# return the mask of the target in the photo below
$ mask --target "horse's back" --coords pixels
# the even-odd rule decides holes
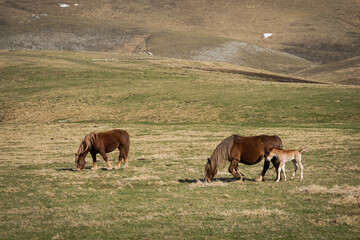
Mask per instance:
[[[265,135],[249,136],[245,137],[237,135],[235,135],[235,141],[247,144],[260,144],[258,145],[268,144],[277,146],[281,145],[281,146],[282,149],[282,141],[280,137],[276,135]],[[280,147],[276,147],[276,148],[280,148]]]
[[[127,131],[126,130],[118,129],[114,129],[109,132],[114,132],[112,133],[118,136],[124,137],[125,138],[129,138],[129,135]]]
[[[234,147],[237,148],[233,150],[240,152],[239,153],[243,156],[242,157],[253,159],[251,158],[256,158],[259,154],[261,155],[264,149],[264,143],[262,138],[258,136],[249,136],[245,137],[237,135],[235,137],[235,142]]]
[[[244,150],[250,148],[254,148],[263,147],[264,140],[266,139],[266,135],[252,136],[245,136],[235,135],[235,143]]]
[[[119,129],[114,129],[106,132],[102,132],[98,133],[98,137],[99,143],[98,143],[101,147],[101,144],[104,148],[108,148],[109,146],[109,149],[116,148],[121,145],[128,146],[130,143],[129,135],[127,131]]]
[[[272,136],[267,135],[249,136],[244,137],[244,136],[235,135],[235,140],[234,145],[232,150],[232,154],[239,155],[242,163],[249,164],[254,164],[260,161],[265,153],[267,151],[271,148],[275,148],[282,147],[281,139],[276,135]],[[279,140],[280,139],[280,143]]]
[[[98,134],[99,136],[104,138],[117,137],[121,136],[122,137],[128,137],[129,135],[127,131],[126,130],[118,129],[114,129],[109,131],[103,132],[101,132]]]

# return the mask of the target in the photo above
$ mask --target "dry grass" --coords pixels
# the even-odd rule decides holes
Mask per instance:
[[[336,205],[352,205],[359,206],[360,204],[360,186],[350,186],[346,185],[338,186],[336,185],[330,189],[324,186],[315,185],[311,185],[306,187],[302,187],[296,190],[297,192],[309,194],[329,194],[331,195],[329,203]]]
[[[45,68],[53,73],[45,73],[42,68],[20,68],[25,63],[14,63],[16,71],[8,72],[10,64],[0,70],[7,78],[1,80],[1,101],[14,107],[8,109],[10,118],[3,118],[0,127],[1,134],[0,143],[0,195],[2,204],[0,210],[0,239],[58,238],[90,238],[159,239],[163,238],[180,239],[190,238],[231,239],[246,237],[257,239],[282,237],[296,239],[306,235],[310,238],[321,239],[327,237],[329,232],[334,238],[354,238],[358,237],[359,165],[357,161],[359,137],[358,117],[344,118],[344,112],[357,112],[357,87],[290,85],[244,79],[240,76],[218,73],[212,74],[175,67],[168,67],[168,63],[181,64],[176,61],[166,60],[165,66],[159,61],[129,59],[110,63],[94,63],[94,70],[88,75],[78,75],[91,70],[89,61],[85,61],[85,68],[79,72],[69,69],[65,76],[75,81],[79,86],[70,81],[47,81],[49,76],[60,74],[54,67]],[[280,136],[286,149],[305,147],[310,152],[304,153],[304,181],[274,182],[275,173],[271,169],[266,175],[265,182],[258,183],[253,181],[262,170],[262,163],[252,166],[238,165],[246,176],[243,182],[234,181],[225,168],[220,171],[214,182],[207,184],[202,182],[206,159],[223,139],[235,133],[242,135],[276,134]],[[90,171],[90,155],[84,171],[74,173],[74,154],[84,136],[92,131],[104,131],[115,128],[125,129],[130,133],[131,143],[128,169],[105,171],[105,162],[98,156],[99,171]],[[285,92],[292,90],[312,100],[292,98],[284,99],[264,89],[270,89]],[[99,56],[86,53],[62,53],[75,62],[83,57],[94,58]],[[125,104],[130,112],[145,111],[132,118],[125,118],[117,116]],[[173,101],[186,102],[185,116],[181,116],[182,112],[175,113]],[[33,88],[66,82],[58,88],[41,89],[37,92],[27,92]],[[301,105],[310,110],[315,104],[320,117],[308,112],[300,115]],[[164,119],[155,118],[151,120],[141,117],[146,114],[153,115],[157,108]],[[187,107],[197,113],[190,117],[194,122],[184,121]],[[271,107],[273,99],[278,99],[276,106],[284,104],[290,113],[282,113],[282,107]],[[107,154],[113,164],[117,161],[118,151]],[[86,84],[100,80],[96,91]],[[35,62],[45,53],[31,53]],[[136,97],[125,102],[128,93],[136,93]],[[292,117],[296,122],[288,121],[279,116]],[[21,87],[25,81],[30,87],[24,91]],[[127,80],[127,84],[116,85],[115,82]],[[238,99],[237,104],[231,105],[229,100]],[[184,91],[171,90],[176,85]],[[268,111],[261,115],[268,108],[272,109],[274,117]],[[349,99],[342,93],[353,93]],[[155,93],[148,98],[141,98],[149,93]],[[211,106],[212,114],[208,114],[207,107]],[[168,92],[172,93],[174,98],[170,100]],[[52,99],[62,94],[66,97]],[[233,111],[236,115],[226,115]],[[164,97],[167,101],[160,103]]]
[[[57,123],[45,124],[24,124],[20,126],[14,123],[1,124],[6,137],[1,143],[8,153],[9,160],[2,162],[1,176],[8,176],[9,167],[33,177],[34,182],[20,182],[15,186],[2,187],[1,195],[10,197],[26,191],[26,197],[17,198],[26,205],[22,208],[9,207],[4,214],[15,219],[8,222],[14,224],[24,231],[30,223],[34,228],[42,221],[46,224],[69,225],[81,228],[103,228],[95,216],[108,215],[107,204],[102,203],[77,205],[69,209],[71,202],[63,198],[76,199],[88,198],[94,195],[101,200],[105,196],[113,205],[120,201],[125,208],[121,208],[121,216],[114,215],[108,220],[101,220],[111,226],[114,217],[130,226],[135,222],[143,224],[153,221],[187,222],[205,218],[210,212],[232,226],[227,228],[227,233],[233,233],[237,225],[230,222],[234,217],[256,222],[259,217],[271,225],[271,219],[276,218],[276,222],[285,222],[289,219],[299,219],[303,214],[290,205],[291,201],[282,199],[290,195],[307,204],[309,198],[317,206],[316,202],[322,199],[321,195],[331,195],[324,202],[346,209],[340,210],[341,214],[323,214],[319,217],[311,217],[309,223],[315,226],[342,226],[357,227],[357,215],[352,215],[346,206],[359,206],[359,186],[344,184],[330,187],[326,183],[343,174],[329,168],[330,176],[317,174],[325,167],[321,164],[324,157],[316,153],[326,150],[327,143],[314,141],[323,133],[327,140],[339,144],[344,138],[351,142],[353,138],[348,130],[338,130],[325,133],[323,129],[314,129],[308,134],[303,129],[279,128],[271,128],[281,136],[286,146],[295,146],[299,143],[314,142],[309,153],[304,154],[305,179],[303,184],[293,181],[277,184],[269,179],[276,177],[272,172],[268,173],[266,182],[257,184],[247,180],[241,183],[221,180],[206,184],[201,181],[205,161],[219,141],[237,129],[245,135],[271,131],[267,128],[249,127],[245,128],[206,125],[178,126],[166,125],[122,124],[122,128],[129,130],[132,141],[129,166],[127,170],[101,171],[91,171],[87,169],[80,173],[59,170],[73,167],[73,153],[77,148],[78,143],[89,130],[93,128],[94,124]],[[261,164],[253,166],[239,165],[248,179],[255,178],[262,168]],[[265,200],[254,200],[255,207],[248,205],[248,198],[254,198],[253,194],[260,195],[268,202],[282,202],[281,205],[263,205]],[[211,203],[209,193],[214,202],[209,207],[216,208],[212,211],[196,207],[199,201],[206,205]],[[118,200],[130,194],[132,199],[143,202],[140,209],[131,201]],[[114,124],[95,124],[98,131],[114,128]],[[183,229],[203,229],[210,220],[205,220],[197,226],[183,227]],[[68,210],[77,212],[83,217],[78,221],[74,215],[63,213],[65,206]],[[53,205],[49,210],[42,205],[39,199],[48,199]],[[225,171],[221,171],[218,176],[230,180],[231,176]],[[343,158],[352,148],[348,148],[336,153]],[[45,179],[56,188],[51,188],[35,179]],[[18,224],[15,216],[27,216]],[[35,203],[35,209],[27,204],[31,198]],[[112,160],[117,160],[117,153],[109,154]],[[175,208],[172,202],[180,199],[181,203]],[[295,132],[300,133],[297,139],[290,138]],[[106,167],[100,158],[99,167]],[[55,216],[58,220],[49,220],[50,215]],[[35,195],[28,190],[36,188]],[[29,154],[28,148],[37,149]],[[31,167],[24,172],[21,167]],[[214,206],[220,202],[224,207]],[[337,139],[337,135],[343,135],[341,139]],[[66,239],[69,234],[62,234]],[[144,128],[149,132],[145,135]],[[178,220],[168,220],[174,218]]]
[[[302,187],[296,190],[296,191],[313,194],[323,193],[324,194],[346,195],[352,195],[359,196],[360,194],[360,186],[350,186],[346,185],[338,186],[336,185],[330,189],[324,186],[314,185],[309,185],[311,186],[303,187]]]

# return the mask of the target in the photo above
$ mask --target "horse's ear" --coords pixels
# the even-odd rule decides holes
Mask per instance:
[[[206,159],[208,160],[208,162],[212,161],[209,159],[211,158]]]
[[[78,155],[75,153],[74,154],[77,158]]]

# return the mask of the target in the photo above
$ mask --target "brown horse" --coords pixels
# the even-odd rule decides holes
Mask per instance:
[[[86,136],[79,146],[77,154],[75,154],[75,171],[84,169],[86,156],[90,151],[93,161],[93,165],[92,169],[95,170],[97,169],[96,158],[96,154],[100,153],[107,165],[107,170],[111,170],[112,168],[106,154],[113,151],[118,148],[120,152],[118,162],[115,168],[119,168],[122,159],[124,159],[124,167],[128,167],[128,156],[130,144],[130,140],[129,135],[125,130],[115,129],[110,131],[97,133],[98,132],[92,132]]]
[[[223,167],[227,161],[230,161],[229,172],[237,179],[241,181],[242,175],[238,168],[238,163],[244,163],[242,164],[252,165],[257,163],[261,161],[265,154],[272,148],[282,149],[282,141],[278,136],[274,135],[273,136],[263,135],[247,137],[236,135],[232,135],[221,142],[215,149],[205,166],[205,181],[207,182],[212,181],[214,177],[217,173],[219,168]],[[263,170],[260,175],[255,181],[261,181],[265,175],[266,172],[269,167],[269,161],[265,161]],[[278,164],[274,158],[273,163],[277,169]]]

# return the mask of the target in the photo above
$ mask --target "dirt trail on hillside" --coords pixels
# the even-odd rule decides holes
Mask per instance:
[[[237,74],[252,77],[257,77],[263,79],[265,79],[271,81],[289,83],[299,83],[318,84],[326,84],[328,83],[314,81],[291,77],[284,76],[273,74],[254,72],[245,71],[230,69],[226,69],[206,68],[194,68],[186,67],[189,69],[194,69],[212,72],[217,72],[226,73]]]

